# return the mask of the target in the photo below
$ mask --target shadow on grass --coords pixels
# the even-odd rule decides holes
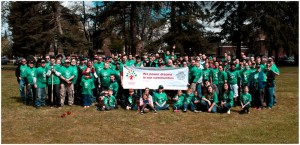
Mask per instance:
[[[10,98],[14,100],[14,102],[23,103],[23,102],[20,96],[14,96]]]

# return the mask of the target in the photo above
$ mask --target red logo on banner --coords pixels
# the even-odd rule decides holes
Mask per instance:
[[[130,69],[126,75],[126,77],[130,79],[131,80],[135,80],[133,79],[137,76],[135,72],[131,69]]]

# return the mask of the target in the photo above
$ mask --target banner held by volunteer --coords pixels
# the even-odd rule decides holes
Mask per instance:
[[[123,66],[123,88],[126,89],[132,88],[133,89],[143,89],[147,87],[151,89],[157,89],[159,85],[163,85],[165,90],[185,90],[187,89],[188,79],[188,68],[156,68],[146,67],[140,68]]]

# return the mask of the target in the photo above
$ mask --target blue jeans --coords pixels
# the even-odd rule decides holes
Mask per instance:
[[[274,99],[274,104],[278,103],[277,102],[276,97],[276,93],[275,95],[276,91],[276,84],[275,82],[274,87],[273,97]]]
[[[27,89],[26,98],[27,96],[27,101],[30,99],[32,99],[33,104],[34,103],[36,98],[36,88],[34,88],[34,85],[28,85]]]
[[[37,107],[41,106],[45,106],[46,104],[45,105],[46,99],[46,88],[37,88],[37,93],[35,102],[35,106]]]
[[[174,105],[173,108],[175,110],[179,110],[183,108],[183,106],[181,105]]]
[[[231,107],[230,103],[226,103],[222,106],[224,107],[220,107],[220,112],[223,113],[227,112],[232,106]]]
[[[183,107],[185,111],[186,110],[187,110],[190,105],[191,112],[192,111],[194,111],[196,107],[195,106],[193,102],[188,103],[190,104],[184,103]]]
[[[92,95],[90,94],[83,94],[83,106],[91,106],[92,102]]]
[[[163,110],[167,110],[169,106],[170,105],[166,104],[165,105],[161,107],[155,104],[155,107],[157,111]]]
[[[202,109],[200,110],[204,111],[208,111],[208,110],[210,107],[207,101],[201,100],[200,105]],[[215,104],[211,111],[212,113],[216,113],[217,111],[217,107]]]
[[[27,99],[27,97],[25,93],[25,84],[26,86],[25,82],[25,78],[21,78],[23,79],[19,80],[19,89],[21,98],[24,103],[26,103]]]
[[[201,83],[197,83],[196,85],[196,89],[198,93],[198,96],[202,96],[202,87]]]
[[[274,104],[274,87],[269,87],[271,88],[267,88],[266,90],[267,96],[266,94],[267,97],[266,102],[268,107],[272,108]]]

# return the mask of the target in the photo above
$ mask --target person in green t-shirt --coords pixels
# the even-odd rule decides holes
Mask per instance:
[[[78,76],[78,71],[76,59],[71,59],[71,63],[70,67],[73,68],[74,78],[72,79],[72,83],[74,87],[73,88],[73,96],[74,100],[80,96],[82,95],[80,94],[82,93],[78,92],[79,91],[79,87],[77,87],[81,85],[78,83],[77,82],[78,78],[79,74]]]
[[[176,101],[175,102],[173,107],[174,111],[175,112],[179,112],[181,108],[182,109],[183,109],[183,105],[185,98],[185,94],[182,93],[182,90],[178,90],[176,95],[174,96],[172,100]]]
[[[260,66],[258,66],[260,65],[256,66],[256,71],[251,74],[249,79],[250,87],[252,93],[253,99],[253,105],[255,108],[255,109],[259,110],[263,109],[263,105],[265,88],[265,83],[267,82],[266,78],[266,74],[262,72]]]
[[[28,66],[26,72],[27,75],[26,76],[28,84],[27,86],[26,97],[28,97],[24,100],[26,100],[26,104],[30,103],[29,102],[29,99],[32,99],[33,104],[35,102],[36,94],[36,88],[34,86],[33,79],[35,76],[35,72],[36,68],[34,66],[34,61],[29,61]]]
[[[55,63],[56,61],[54,57],[51,57],[49,66],[47,67],[46,68],[47,74],[46,74],[48,78],[47,82],[48,88],[48,97],[51,103],[50,104],[51,107],[60,105],[60,78],[59,78],[61,74],[60,72],[60,68],[61,66]],[[53,85],[53,90],[52,87],[52,83]],[[53,83],[52,81],[53,79]]]
[[[15,75],[17,78],[18,83],[19,85],[20,95],[22,100],[25,105],[26,103],[26,95],[25,91],[26,87],[25,89],[27,83],[26,74],[27,66],[26,62],[27,62],[25,58],[24,57],[21,61],[21,65],[20,65],[16,68]]]
[[[116,98],[111,94],[113,94],[113,90],[109,89],[109,90],[104,92],[105,94],[105,96],[102,96],[100,97],[102,101],[103,99],[103,104],[101,109],[102,111],[106,110],[107,111],[115,109],[117,104],[116,103]]]
[[[201,105],[201,110],[203,111],[207,111],[212,113],[216,113],[217,111],[218,96],[216,92],[214,92],[212,86],[208,86],[207,91],[207,93],[202,96],[201,104],[200,107]]]
[[[110,82],[110,75],[114,73],[114,71],[109,68],[109,64],[107,63],[105,63],[104,66],[103,70],[102,68],[101,71],[100,70],[99,74],[97,74],[99,78],[98,77],[98,81],[101,86],[101,90],[108,90],[108,89]]]
[[[193,101],[195,96],[194,95],[192,89],[188,89],[185,95],[185,98],[183,106],[183,111],[186,112],[189,106],[189,108],[190,108],[193,113],[195,109],[194,101],[193,103]]]
[[[82,77],[84,78],[82,79],[80,84],[82,87],[81,94],[82,92],[83,98],[83,104],[84,108],[89,108],[91,106],[92,102],[92,89],[96,88],[95,87],[94,82],[91,76],[90,77],[90,73],[88,73]]]
[[[70,61],[68,58],[66,61],[65,59],[64,67],[63,65],[60,69],[61,76],[60,74],[61,83],[60,98],[60,107],[64,106],[65,99],[66,95],[67,92],[68,94],[68,104],[69,106],[73,105],[74,101],[73,92],[74,87],[72,83],[72,80],[75,76],[73,68],[70,67]]]
[[[37,68],[35,72],[35,77],[33,78],[34,86],[37,90],[37,95],[35,101],[35,106],[38,110],[40,107],[41,106],[46,106],[46,88],[47,84],[46,73],[45,60],[41,60],[40,63],[40,67]]]
[[[242,114],[245,113],[249,114],[250,113],[249,108],[251,107],[252,97],[250,93],[249,94],[249,90],[248,86],[246,86],[243,88],[244,92],[241,96],[240,99],[241,105],[241,109],[243,109],[239,112]]]
[[[193,93],[194,96],[192,100],[191,101],[194,105],[194,111],[195,113],[202,112],[201,110],[200,112],[200,106],[201,108],[200,103],[202,99],[202,96],[198,95],[198,91],[194,91],[194,95]]]
[[[223,86],[223,92],[220,96],[220,112],[223,113],[227,112],[227,114],[230,114],[230,109],[233,105],[234,101],[233,103],[233,91],[229,90],[229,86],[226,82]]]
[[[130,54],[129,53],[128,58],[125,63],[127,64],[125,65],[129,67],[130,66],[134,66],[135,60],[134,60],[132,55]]]
[[[238,91],[239,85],[237,84],[241,84],[237,82],[240,80],[240,74],[238,70],[236,70],[236,65],[233,63],[231,63],[230,66],[231,66],[229,71],[227,73],[228,78],[228,82],[232,91],[234,92],[234,107],[238,102],[238,98],[239,94]]]
[[[249,64],[247,63],[245,63],[245,70],[244,68],[241,72],[241,85],[243,89],[245,86],[249,86],[249,81],[250,75],[252,72],[253,71],[249,68]]]
[[[223,92],[223,87],[224,83],[227,83],[228,77],[227,78],[227,73],[223,70],[223,66],[221,65],[219,65],[218,70],[219,68],[218,77],[218,83],[219,81],[217,88],[218,86],[219,94],[222,94]]]
[[[209,63],[205,63],[205,66],[203,70],[202,69],[203,75],[203,81],[208,80],[210,83],[211,81],[211,75],[209,67]]]
[[[153,96],[154,96],[153,98],[154,102],[153,100],[156,109],[157,111],[162,110],[168,110],[169,108],[168,109],[169,105],[167,103],[168,98],[165,92],[163,92],[163,88],[165,88],[161,85],[159,85],[158,90],[158,92],[154,92]]]
[[[120,98],[116,95],[118,94],[119,86],[115,79],[115,75],[113,74],[110,75],[110,80],[109,89],[113,90],[113,96],[115,96],[116,98]]]
[[[210,75],[212,79],[211,84],[214,84],[218,86],[219,82],[218,77],[219,72],[218,68],[219,66],[219,62],[216,61],[215,64],[215,68],[212,68],[210,73],[212,73]]]

